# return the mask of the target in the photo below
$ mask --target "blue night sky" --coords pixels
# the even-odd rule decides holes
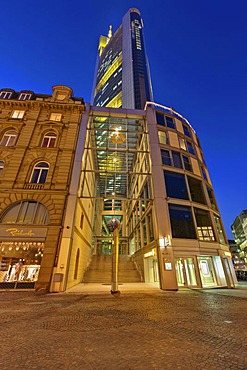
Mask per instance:
[[[115,32],[123,16],[131,6],[138,8],[144,21],[146,47],[150,65],[155,102],[172,107],[188,119],[196,131],[200,139],[228,237],[232,238],[230,227],[235,218],[242,210],[247,208],[246,194],[247,172],[246,147],[247,125],[247,74],[246,70],[247,50],[247,26],[246,17],[247,5],[244,0],[229,1],[221,0],[198,1],[192,0],[166,0],[140,1],[93,0],[89,1],[77,0],[72,1],[50,0],[14,0],[1,3],[0,22],[1,26],[0,49],[0,87],[10,87],[16,90],[30,89],[38,93],[51,93],[52,85],[63,84],[73,88],[74,95],[84,97],[84,101],[90,101],[99,34],[106,34],[111,23]]]

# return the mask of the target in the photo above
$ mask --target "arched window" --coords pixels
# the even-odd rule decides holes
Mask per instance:
[[[75,263],[74,278],[75,279],[77,279],[78,273],[79,261],[80,255],[80,251],[78,247],[77,251]]]
[[[53,148],[55,147],[57,135],[53,132],[49,132],[44,135],[42,140],[41,147]]]
[[[2,172],[4,167],[4,161],[0,161],[0,176]]]
[[[13,146],[17,136],[17,132],[14,130],[9,130],[5,132],[1,140],[0,145],[3,146]]]
[[[49,214],[47,208],[42,204],[38,202],[30,200],[32,201],[22,201],[11,206],[4,212],[0,219],[0,223],[16,224],[44,224],[42,225],[48,224],[49,220]]]
[[[30,181],[30,183],[45,183],[49,168],[49,164],[45,162],[39,162],[34,166],[32,174]]]

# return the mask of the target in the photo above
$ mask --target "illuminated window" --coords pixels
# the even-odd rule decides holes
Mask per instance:
[[[35,201],[23,201],[9,207],[0,218],[0,223],[17,224],[15,223],[22,224],[47,224],[49,221],[49,216],[48,211],[44,205]]]
[[[222,226],[220,218],[218,216],[214,215],[215,222],[216,224],[217,232],[219,237],[220,243],[226,244],[224,243],[226,243],[224,235]]]
[[[14,110],[11,117],[17,119],[22,119],[24,115],[25,111],[23,110]]]
[[[56,100],[61,100],[61,101],[65,99],[66,97],[66,95],[65,94],[61,94],[60,92],[60,94],[58,93],[56,97],[58,99]]]
[[[30,99],[32,94],[28,93],[21,93],[19,96],[19,100],[29,100]]]
[[[34,166],[32,174],[30,181],[32,183],[45,183],[49,168],[49,164],[45,162],[39,162]]]
[[[0,94],[0,99],[10,99],[10,98],[12,94],[12,92],[5,91],[1,91]]]
[[[193,145],[190,141],[188,141],[183,138],[179,136],[178,138],[179,140],[179,144],[181,149],[187,151],[191,154],[195,155],[195,153]]]
[[[169,145],[169,141],[168,134],[167,132],[159,131],[158,130],[159,142],[160,144]]]
[[[46,133],[43,138],[42,142],[41,147],[53,148],[55,147],[57,135],[55,133],[51,132],[47,133]]]
[[[197,229],[198,235],[200,240],[209,241],[214,241],[215,239],[215,237],[213,231],[212,224],[209,212],[198,208],[194,208],[195,216],[196,217]]]
[[[4,167],[4,162],[2,161],[0,161],[0,176],[2,172]]]
[[[10,131],[6,131],[3,136],[0,143],[1,146],[13,146],[17,136],[17,132],[13,130],[8,130]]]
[[[62,114],[60,113],[52,113],[51,112],[49,120],[50,119],[51,121],[55,121],[60,122],[62,119]]]

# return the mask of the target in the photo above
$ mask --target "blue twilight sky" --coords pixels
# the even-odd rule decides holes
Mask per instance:
[[[74,95],[84,97],[85,101],[90,101],[99,34],[106,34],[111,23],[115,32],[121,21],[122,17],[130,7],[138,7],[144,21],[146,47],[150,65],[155,101],[173,108],[185,116],[196,130],[201,142],[228,237],[232,238],[230,227],[235,218],[242,210],[247,208],[246,194],[247,172],[246,147],[247,125],[247,72],[246,68],[247,52],[247,24],[246,20],[247,4],[244,0],[229,1],[223,0],[198,1],[194,0],[154,0],[150,1],[108,0],[101,1],[67,0],[12,0],[1,3],[0,20],[1,27],[0,46],[0,87],[10,87],[16,90],[29,89],[39,93],[51,93],[51,86],[62,83],[73,88]]]

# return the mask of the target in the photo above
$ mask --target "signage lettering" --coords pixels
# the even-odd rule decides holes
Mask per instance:
[[[31,229],[27,231],[21,230],[23,229],[12,228],[8,228],[10,229],[6,229],[6,233],[7,231],[10,235],[15,236],[28,236],[30,237],[35,235],[35,234]]]

